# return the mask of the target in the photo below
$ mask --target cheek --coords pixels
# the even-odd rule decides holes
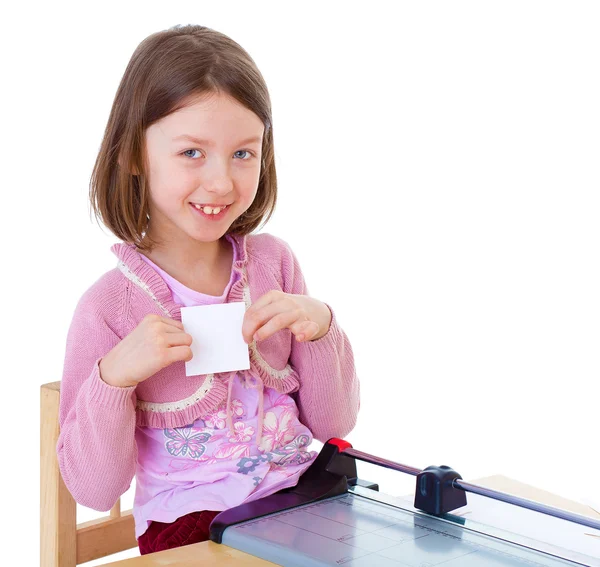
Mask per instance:
[[[240,201],[244,210],[247,210],[252,204],[256,196],[257,189],[254,185],[248,185],[238,191]]]
[[[236,184],[240,195],[244,201],[251,203],[256,195],[260,174],[260,170],[250,169],[241,173],[238,178]]]
[[[172,167],[167,169],[162,170],[157,178],[157,186],[162,199],[165,202],[176,203],[186,199],[192,193],[197,189],[198,184],[198,180],[191,172],[187,172],[180,168]]]
[[[194,189],[193,185],[177,178],[172,177],[159,180],[155,180],[151,186],[151,193],[153,201],[163,210],[177,211],[182,208],[182,204],[186,204],[188,198]]]

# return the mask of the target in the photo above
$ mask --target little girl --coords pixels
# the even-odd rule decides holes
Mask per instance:
[[[329,305],[310,297],[297,258],[285,241],[270,234],[251,234],[274,210],[277,189],[270,98],[262,76],[246,51],[228,37],[204,26],[178,26],[150,35],[136,48],[118,88],[91,180],[90,199],[96,215],[122,241],[110,247],[119,262],[87,289],[77,304],[68,333],[60,399],[58,461],[64,482],[78,503],[97,510],[108,511],[137,477],[133,516],[141,555],[208,539],[208,526],[218,512],[295,485],[318,453],[309,450],[313,437],[323,442],[332,437],[344,437],[354,428],[359,408],[359,387],[351,346]],[[192,359],[192,339],[181,323],[181,307],[240,301],[246,302],[242,333],[250,352],[250,370],[186,376],[185,362]]]

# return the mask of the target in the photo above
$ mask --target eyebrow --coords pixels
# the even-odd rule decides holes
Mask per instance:
[[[172,141],[185,140],[191,141],[200,145],[212,146],[215,144],[209,140],[200,139],[193,136],[187,134],[183,134],[172,139]],[[261,136],[255,136],[250,138],[243,140],[238,145],[243,145],[253,143],[261,143]]]

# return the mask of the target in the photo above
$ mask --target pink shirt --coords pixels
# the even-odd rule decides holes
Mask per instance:
[[[138,477],[134,514],[137,534],[143,533],[152,517],[170,521],[190,510],[225,508],[295,483],[310,454],[306,449],[313,438],[323,442],[332,437],[344,437],[354,428],[360,406],[360,385],[355,368],[352,347],[329,303],[332,318],[327,334],[315,341],[296,342],[289,329],[281,330],[267,339],[249,344],[250,373],[217,373],[213,375],[186,376],[184,360],[171,363],[134,387],[115,387],[101,380],[100,360],[130,334],[150,313],[181,321],[181,304],[192,305],[196,300],[216,301],[224,298],[204,297],[178,284],[144,260],[134,245],[121,242],[110,247],[118,259],[117,266],[103,274],[83,293],[76,305],[66,339],[64,363],[60,385],[59,434],[56,450],[61,476],[77,504],[100,511],[108,511]],[[310,295],[298,260],[287,242],[269,233],[242,235],[233,234],[237,259],[231,263],[234,274],[225,301],[244,301],[248,308],[264,294],[274,289],[291,294]],[[262,452],[256,445],[262,432]],[[227,458],[225,448],[233,452]]]
[[[261,412],[258,395],[263,385],[247,370],[232,373],[231,395],[218,408],[185,427],[160,429],[137,426],[135,437],[138,449],[138,461],[136,471],[136,489],[133,512],[137,539],[145,532],[152,520],[169,523],[188,513],[203,510],[223,510],[273,493],[283,488],[297,484],[299,478],[318,454],[307,449],[313,439],[311,431],[298,420],[299,411],[294,401],[288,394],[280,394],[272,388],[264,388]],[[218,297],[200,293],[184,286],[142,254],[142,258],[161,275],[172,292],[174,301],[185,306],[205,305],[225,302],[229,290],[238,276],[234,270],[222,295]],[[228,429],[226,407],[230,407],[234,430]],[[227,238],[233,244],[235,262],[238,256],[235,240]]]

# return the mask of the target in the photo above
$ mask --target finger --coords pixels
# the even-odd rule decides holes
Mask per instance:
[[[164,331],[168,333],[179,333],[185,330],[183,326],[184,325],[172,325],[166,324],[164,328]]]
[[[160,320],[165,323],[176,331],[177,329],[182,330],[184,329],[183,323],[180,321],[171,318],[160,316]],[[168,330],[171,331],[171,329]]]
[[[302,309],[298,309],[291,311],[285,311],[276,315],[269,320],[261,327],[257,330],[253,337],[256,340],[264,340],[280,330],[290,327],[302,317],[304,316]]]
[[[266,306],[272,303],[277,302],[283,299],[286,295],[285,293],[278,290],[271,290],[263,295],[249,307],[246,313],[252,315]]]
[[[289,328],[295,336],[298,342],[304,342],[309,341],[319,333],[320,327],[316,322],[310,320],[302,321]]]
[[[184,346],[175,346],[177,347],[170,348],[168,352],[169,359],[171,362],[182,361],[190,361],[193,357],[193,353],[190,358],[190,352],[188,347]]]
[[[183,346],[191,346],[193,339],[188,333],[183,332],[179,331],[180,332],[169,332],[165,337],[168,347]]]
[[[279,300],[269,303],[258,309],[250,310],[245,312],[242,328],[242,332],[244,339],[247,344],[251,342],[256,331],[268,321],[280,312],[289,311],[289,306],[285,298],[280,298]]]

